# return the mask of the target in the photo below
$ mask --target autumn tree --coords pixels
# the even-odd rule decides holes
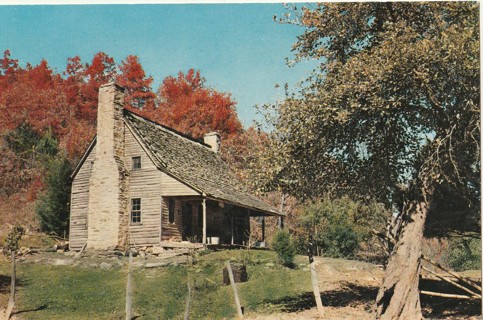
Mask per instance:
[[[132,108],[141,109],[154,107],[155,94],[151,90],[151,85],[153,81],[153,77],[147,77],[143,68],[139,61],[138,57],[130,54],[119,66],[120,74],[117,76],[116,81],[119,85],[125,88],[125,95],[124,100],[126,105]]]
[[[67,129],[67,122],[64,120],[69,117],[69,109],[64,95],[60,89],[62,81],[61,77],[51,69],[46,60],[42,60],[38,65],[34,66],[28,64],[26,68],[12,67],[6,69],[0,77],[3,87],[0,93],[0,127],[4,130],[12,130],[24,123],[31,125],[38,133],[42,133],[50,128],[55,134],[63,134]]]
[[[427,215],[440,190],[448,189],[463,202],[468,214],[479,215],[480,187],[479,160],[480,141],[479,80],[479,35],[478,4],[470,2],[410,3],[389,3],[340,3],[320,4],[302,8],[288,7],[290,17],[278,21],[300,25],[305,29],[293,47],[297,59],[320,59],[320,67],[309,80],[309,84],[296,95],[273,107],[278,114],[272,135],[272,144],[265,155],[267,167],[258,181],[266,181],[261,187],[267,190],[278,188],[302,198],[316,198],[323,194],[330,196],[346,194],[363,199],[374,199],[398,210],[399,214],[393,234],[397,242],[389,258],[383,283],[377,297],[377,319],[422,319],[418,287],[422,237]]]
[[[67,75],[66,84],[66,89],[68,101],[72,104],[77,106],[76,110],[80,115],[81,118],[91,121],[96,120],[97,111],[98,91],[100,86],[114,80],[117,74],[117,70],[115,62],[113,58],[103,52],[99,52],[93,56],[92,62],[83,64],[79,56],[68,59],[66,70],[64,73]]]
[[[231,135],[229,139],[224,139],[221,151],[222,156],[225,161],[231,165],[231,169],[236,173],[239,178],[246,182],[247,185],[252,188],[252,191],[256,192],[256,185],[253,183],[256,178],[252,179],[252,175],[256,175],[260,170],[263,164],[258,161],[258,157],[264,150],[268,142],[268,135],[254,126],[250,126],[246,130],[242,130],[237,134]]]
[[[4,89],[8,87],[8,85],[15,81],[18,69],[18,60],[11,58],[11,54],[10,50],[5,50],[2,59],[0,59],[0,89]]]
[[[150,114],[151,118],[179,131],[197,138],[201,138],[206,133],[213,131],[219,132],[223,138],[228,137],[239,132],[242,128],[241,124],[237,116],[235,108],[236,103],[234,102],[229,94],[220,92],[207,86],[205,79],[201,77],[200,72],[191,69],[185,74],[180,72],[177,77],[170,76],[164,79],[157,92],[158,106],[154,114]]]

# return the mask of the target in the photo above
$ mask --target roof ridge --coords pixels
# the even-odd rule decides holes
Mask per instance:
[[[155,125],[159,126],[163,129],[169,132],[177,135],[183,138],[207,148],[209,150],[211,150],[211,146],[205,143],[201,140],[195,138],[189,135],[183,133],[172,128],[150,119],[135,112],[124,108],[124,114],[128,113],[138,117]]]

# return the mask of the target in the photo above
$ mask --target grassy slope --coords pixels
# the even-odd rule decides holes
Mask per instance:
[[[310,276],[308,271],[300,269],[292,270],[270,265],[277,258],[273,252],[252,251],[248,252],[237,250],[211,253],[196,259],[196,263],[190,266],[181,265],[154,269],[135,269],[133,283],[134,288],[133,311],[143,319],[179,319],[183,316],[188,280],[194,288],[190,313],[190,319],[221,319],[234,317],[235,312],[231,287],[222,285],[222,269],[226,260],[246,262],[250,281],[238,284],[239,295],[246,312],[273,312],[278,307],[272,306],[270,302],[284,297],[291,296],[310,290]],[[95,268],[64,266],[56,266],[34,263],[19,264],[18,273],[20,285],[18,292],[18,316],[24,319],[123,319],[124,294],[126,275],[126,268],[117,267],[110,270]],[[0,262],[0,274],[8,274],[9,268],[7,262]],[[306,263],[305,259],[301,258],[300,262]]]

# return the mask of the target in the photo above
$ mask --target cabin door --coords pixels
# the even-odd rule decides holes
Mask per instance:
[[[188,237],[190,237],[194,236],[192,220],[193,220],[192,215],[192,205],[189,203],[184,203],[183,201],[182,208],[182,216],[183,236],[183,240],[188,240]]]

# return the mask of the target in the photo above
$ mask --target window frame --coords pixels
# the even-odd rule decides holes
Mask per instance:
[[[132,162],[132,171],[138,171],[142,169],[142,160],[141,156],[133,156],[131,160]],[[138,160],[140,161],[137,161]]]
[[[130,220],[130,224],[133,225],[138,225],[142,224],[142,202],[141,198],[131,198],[131,203]],[[139,200],[138,206],[139,207],[135,209],[135,201]],[[134,220],[136,216],[136,220],[139,219],[139,221],[134,221]]]

